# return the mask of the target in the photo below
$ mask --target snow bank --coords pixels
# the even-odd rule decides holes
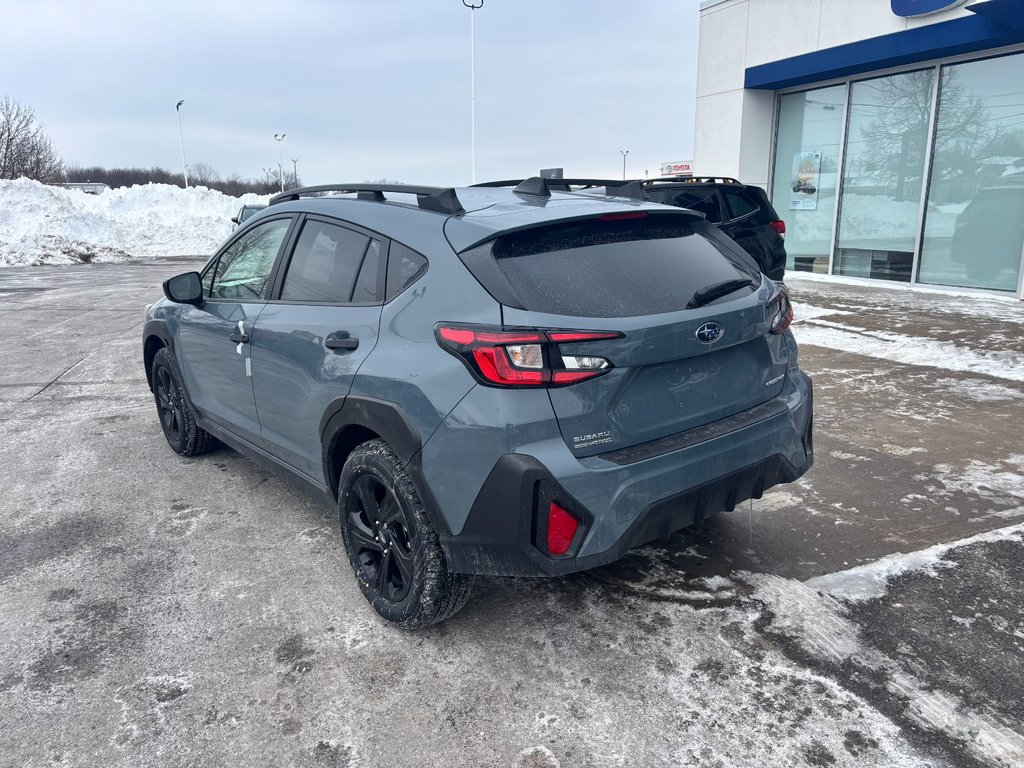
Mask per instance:
[[[0,266],[120,261],[145,257],[210,254],[232,232],[231,218],[243,203],[266,203],[267,198],[249,194],[237,199],[203,187],[185,189],[160,183],[114,189],[99,195],[88,195],[80,191],[48,186],[23,178],[13,181],[0,179]]]

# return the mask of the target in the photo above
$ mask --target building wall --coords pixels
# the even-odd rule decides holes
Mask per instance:
[[[970,15],[964,5],[926,16],[907,19],[892,14],[889,0],[706,0],[701,4],[694,155],[694,170],[699,174],[735,176],[746,182],[768,187],[774,100],[774,92],[743,89],[745,68],[827,48]]]

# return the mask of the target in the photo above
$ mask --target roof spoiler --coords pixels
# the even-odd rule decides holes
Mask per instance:
[[[340,194],[356,193],[359,200],[378,202],[386,202],[385,192],[410,194],[417,195],[418,208],[448,215],[459,215],[465,212],[454,189],[442,187],[429,187],[400,184],[381,184],[364,183],[360,184],[336,184],[302,187],[285,191],[269,199],[269,205],[297,200],[303,197],[323,196],[324,192]]]
[[[540,177],[532,177],[523,179],[483,182],[471,186],[496,188],[512,186],[515,193],[549,197],[552,190],[558,191],[571,192],[573,186],[585,188],[604,187],[606,196],[626,197],[639,200],[647,200],[642,182],[611,179],[578,178],[547,179]]]

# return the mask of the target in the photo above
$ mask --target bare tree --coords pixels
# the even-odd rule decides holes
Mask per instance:
[[[42,125],[37,120],[34,111],[5,95],[0,100],[0,179],[12,179],[24,176],[45,183],[61,183],[64,178],[63,162],[45,133]]]
[[[204,186],[212,188],[215,182],[219,180],[218,172],[207,163],[201,162],[191,165],[189,169],[190,181],[193,186]]]

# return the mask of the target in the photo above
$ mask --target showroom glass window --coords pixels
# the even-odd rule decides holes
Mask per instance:
[[[772,195],[772,203],[787,225],[786,244],[788,269],[827,272],[831,245],[832,228],[846,87],[841,85],[810,91],[783,95],[780,99]]]
[[[919,282],[1013,291],[1017,291],[1024,241],[1024,54],[943,66],[919,278]]]
[[[910,282],[919,222],[935,70],[928,69],[852,83],[851,87],[835,269],[836,274]]]

